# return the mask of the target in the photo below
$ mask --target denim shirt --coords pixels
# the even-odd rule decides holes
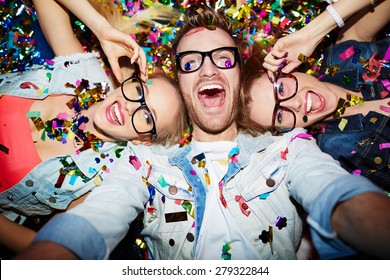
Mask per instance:
[[[295,137],[304,130],[297,129],[282,136],[274,136],[266,135],[255,138],[242,134],[237,136],[238,160],[230,163],[223,180],[222,192],[228,209],[248,240],[264,259],[295,259],[302,232],[302,221],[292,200],[300,203],[309,214],[308,222],[312,227],[313,238],[323,258],[330,258],[352,254],[354,251],[337,238],[330,225],[330,218],[333,208],[337,203],[362,192],[383,192],[366,179],[350,175],[334,160],[328,155],[321,152],[313,139]],[[205,179],[201,170],[193,160],[195,155],[191,152],[191,144],[183,147],[135,146],[129,142],[127,152],[104,182],[102,186],[93,190],[84,203],[53,219],[38,234],[35,241],[48,240],[62,245],[70,249],[83,259],[100,259],[107,258],[110,252],[127,232],[129,223],[136,218],[140,212],[144,211],[144,228],[142,232],[148,245],[150,259],[194,259],[197,236],[202,225],[205,203]],[[263,231],[269,231],[271,226],[273,230],[272,250],[270,242],[263,242],[261,236]],[[247,205],[250,215],[244,214],[235,196],[240,196]],[[278,224],[277,220],[284,220],[286,223]]]
[[[341,164],[347,171],[351,173],[357,170],[361,172],[361,175],[367,177],[385,190],[390,191],[390,149],[380,149],[380,143],[390,143],[390,118],[384,114],[371,111],[365,117],[361,114],[350,116],[342,116],[342,118],[347,119],[348,123],[342,132],[338,127],[340,120],[330,120],[325,122],[325,132],[315,135],[321,150],[331,155],[334,159],[339,160]],[[341,68],[332,75],[324,75],[321,80],[325,82],[329,82],[344,88],[362,93],[365,101],[376,100],[380,100],[382,91],[388,92],[390,90],[383,86],[382,80],[390,79],[390,69],[386,67],[382,67],[380,76],[375,82],[364,82],[361,75],[366,71],[363,67],[363,63],[356,61],[358,57],[363,57],[366,62],[375,52],[382,59],[388,50],[390,45],[390,37],[386,37],[382,40],[377,42],[359,42],[350,40],[330,47],[325,51],[321,72],[322,73],[329,67],[337,65]],[[359,54],[344,61],[338,56],[351,46],[354,46],[355,51],[360,50]],[[347,83],[346,78],[351,80]]]
[[[39,99],[43,99],[50,94],[74,94],[74,88],[67,86],[69,84],[76,85],[82,79],[88,80],[91,85],[95,83],[104,83],[113,89],[111,83],[98,59],[99,53],[77,53],[67,56],[55,57],[50,65],[34,65],[25,71],[4,74],[0,75],[0,93],[10,95],[28,98]]]
[[[6,191],[0,194],[0,212],[13,221],[19,217],[23,220],[25,216],[40,215],[47,215],[56,210],[65,210],[72,201],[88,192],[93,188],[100,185],[104,178],[116,164],[123,148],[117,143],[104,143],[97,151],[89,149],[73,155],[59,155],[43,162],[37,166],[18,183]],[[34,99],[42,99],[49,95],[68,93],[75,94],[74,89],[64,85],[69,82],[74,84],[82,78],[91,82],[110,83],[104,70],[99,63],[97,53],[84,53],[61,57],[56,57],[54,61],[53,70],[41,65],[36,65],[24,72],[6,74],[0,75],[0,94],[10,95]]]

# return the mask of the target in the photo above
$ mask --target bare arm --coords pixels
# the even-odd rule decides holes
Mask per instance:
[[[47,41],[53,50],[56,56],[61,56],[84,52],[83,48],[81,44],[74,34],[68,13],[69,12],[53,0],[33,0],[34,7],[37,13],[39,23]]]
[[[279,65],[282,64],[284,59],[287,60],[282,71],[287,73],[291,71],[301,64],[301,62],[298,58],[301,53],[308,57],[312,54],[314,50],[324,37],[324,36],[338,26],[328,11],[324,11],[310,23],[301,29],[284,37],[279,39],[275,44],[272,50],[265,58],[263,66],[269,71],[269,75],[278,70]],[[372,0],[357,0],[353,1],[347,0],[338,0],[333,6],[342,19],[346,20],[359,11],[370,6]],[[287,51],[289,55],[285,55]]]
[[[21,254],[17,255],[15,259],[34,260],[40,260],[44,259],[49,260],[78,260],[77,256],[69,250],[62,246],[52,242],[46,241],[38,241],[40,242],[33,243],[24,251]]]
[[[142,49],[130,35],[122,32],[115,28],[99,13],[95,9],[87,0],[57,0],[57,2],[62,4],[67,8],[90,28],[92,32],[96,35],[107,57],[114,74],[119,81],[123,81],[123,76],[118,61],[119,58],[125,56],[131,58],[131,62],[139,65],[141,77],[143,80],[147,80],[147,68],[146,55]]]
[[[338,43],[352,39],[363,42],[369,42],[374,40],[378,32],[387,25],[390,21],[390,0],[386,0],[384,1],[376,1],[376,6],[373,10],[372,7],[367,7],[349,19],[345,26],[341,29],[336,43]]]
[[[390,259],[390,217],[388,214],[390,210],[390,199],[384,195],[373,193],[366,193],[354,197],[339,204],[334,211],[331,220],[332,226],[340,238],[355,248],[371,256],[379,258]]]
[[[8,219],[2,215],[0,215],[0,243],[4,245],[11,250],[17,253],[20,252],[28,246],[36,235],[36,232],[20,225]]]

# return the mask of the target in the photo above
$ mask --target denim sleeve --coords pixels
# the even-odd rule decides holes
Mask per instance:
[[[121,152],[120,162],[115,166],[105,178],[103,182],[100,186],[93,189],[84,202],[66,212],[64,216],[47,225],[43,231],[38,234],[37,240],[48,240],[61,245],[75,252],[80,258],[95,259],[106,259],[112,251],[128,232],[130,223],[144,210],[144,206],[149,198],[149,191],[142,179],[142,175],[147,172],[148,166],[140,162],[140,167],[136,169],[129,161],[129,149]],[[68,237],[64,239],[64,232],[68,233]]]
[[[376,186],[366,178],[361,176],[351,175],[341,167],[339,163],[328,155],[320,151],[314,140],[300,139],[296,138],[289,147],[288,158],[289,162],[286,180],[287,186],[291,194],[298,203],[301,204],[308,214],[308,222],[310,226],[313,241],[321,258],[328,259],[346,256],[356,253],[353,249],[338,239],[330,224],[330,219],[332,212],[337,204],[354,196],[364,193],[370,192],[383,193],[383,190]]]
[[[104,239],[96,229],[85,219],[73,214],[66,213],[56,217],[48,222],[38,233],[32,242],[41,241],[50,241],[63,246],[75,253],[80,259],[90,260],[97,259],[104,259],[106,254],[107,248]],[[77,235],[75,239],[75,232],[77,232]]]

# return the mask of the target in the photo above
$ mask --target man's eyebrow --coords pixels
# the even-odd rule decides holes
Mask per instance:
[[[145,102],[147,106],[151,112],[153,116],[155,123],[156,127],[157,125],[157,115],[154,109],[154,105],[153,107],[150,107],[148,103],[146,101],[147,98],[146,97],[149,96],[150,92],[150,90],[148,86],[148,83],[147,82],[143,84],[144,90],[144,94],[145,96],[144,95]]]

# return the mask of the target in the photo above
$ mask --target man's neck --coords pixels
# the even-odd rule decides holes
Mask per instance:
[[[238,131],[236,124],[232,124],[231,126],[226,129],[222,132],[217,134],[211,134],[204,131],[195,125],[194,124],[194,129],[192,135],[193,135],[193,139],[199,142],[205,142],[226,141],[235,141],[237,137]]]

